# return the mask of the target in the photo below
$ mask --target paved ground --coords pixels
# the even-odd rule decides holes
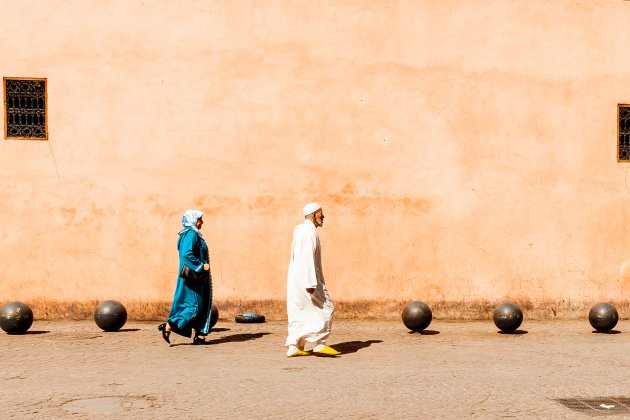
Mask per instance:
[[[81,418],[336,418],[585,418],[589,415],[563,406],[555,399],[608,397],[590,415],[620,413],[615,418],[630,417],[612,398],[630,397],[630,321],[619,322],[616,334],[594,334],[586,321],[524,322],[521,334],[509,335],[499,334],[491,322],[447,322],[435,320],[424,335],[411,334],[398,322],[337,321],[329,342],[345,354],[331,358],[310,356],[288,360],[284,354],[285,324],[277,321],[254,325],[219,322],[212,335],[212,345],[191,346],[186,338],[174,338],[171,348],[161,339],[154,323],[129,323],[118,333],[102,333],[93,322],[36,322],[26,336],[9,336],[0,331],[0,417],[56,418],[66,416]]]

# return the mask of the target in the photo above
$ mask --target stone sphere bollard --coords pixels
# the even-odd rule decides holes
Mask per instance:
[[[119,302],[112,300],[107,300],[98,305],[94,313],[94,319],[98,327],[108,332],[118,331],[119,329],[123,327],[127,319],[127,312],[124,306]]]
[[[216,324],[218,322],[219,314],[218,308],[213,303],[211,307],[210,327],[211,328],[213,328]]]
[[[423,302],[417,301],[412,301],[402,310],[402,321],[405,326],[412,331],[417,332],[421,332],[429,326],[432,320],[432,312],[429,306]]]
[[[594,329],[600,332],[607,332],[613,329],[618,322],[619,316],[615,307],[608,303],[598,303],[591,308],[589,312],[589,322]]]
[[[21,302],[14,301],[6,304],[0,307],[0,328],[9,334],[22,334],[26,333],[33,323],[33,313],[29,306]]]
[[[520,308],[516,304],[509,302],[504,302],[497,306],[493,314],[493,320],[497,328],[504,332],[509,333],[514,332],[521,324],[523,320],[523,314]]]

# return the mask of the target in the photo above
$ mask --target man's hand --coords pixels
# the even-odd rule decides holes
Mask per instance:
[[[205,263],[203,267],[203,270],[208,271],[210,269],[210,265],[207,263]]]
[[[315,290],[315,288],[306,288],[306,290],[309,294],[313,294]]]

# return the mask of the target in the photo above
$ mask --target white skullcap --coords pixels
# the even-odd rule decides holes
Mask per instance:
[[[320,209],[321,207],[318,203],[314,202],[311,202],[304,206],[303,211],[304,216],[310,215]]]

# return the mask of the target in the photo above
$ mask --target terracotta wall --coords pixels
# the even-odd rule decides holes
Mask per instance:
[[[5,77],[45,77],[48,81],[49,141],[0,141],[0,299],[171,299],[176,275],[176,242],[182,211],[191,207],[207,211],[204,233],[210,246],[217,298],[284,298],[291,233],[307,200],[322,202],[327,218],[321,233],[326,278],[335,299],[413,298],[450,300],[513,297],[584,300],[630,298],[629,167],[616,161],[616,104],[630,102],[630,2],[609,0],[271,1],[106,1],[0,0],[0,73]]]

